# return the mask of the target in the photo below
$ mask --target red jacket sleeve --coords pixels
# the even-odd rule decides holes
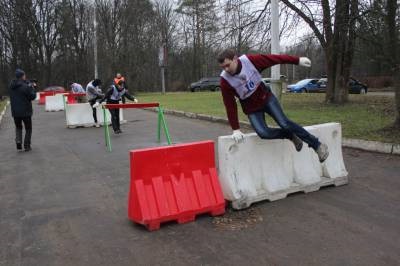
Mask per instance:
[[[270,55],[262,54],[255,54],[251,55],[246,55],[260,73],[262,71],[265,69],[277,64],[298,64],[299,62],[299,57],[295,56],[286,55],[282,55],[268,54]]]
[[[233,130],[239,129],[239,123],[237,107],[235,96],[235,91],[225,79],[221,77],[220,83],[223,100],[227,114],[228,120]]]

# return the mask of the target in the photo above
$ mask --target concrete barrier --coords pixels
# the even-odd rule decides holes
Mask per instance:
[[[90,127],[95,125],[94,120],[92,114],[92,109],[89,103],[79,103],[75,104],[66,104],[66,121],[67,127],[71,128],[80,127]],[[98,122],[104,126],[103,111],[101,106],[96,108]],[[122,124],[126,122],[123,118],[123,109],[120,109],[120,120]],[[107,109],[107,124],[111,124],[111,115]]]
[[[328,123],[304,128],[328,145],[330,154],[327,160],[321,164],[315,152],[305,144],[301,152],[296,152],[293,143],[287,140],[264,140],[259,138],[256,133],[246,134],[244,142],[237,144],[228,136],[222,136],[218,138],[218,148],[219,176],[225,199],[232,201],[232,207],[236,209],[243,209],[255,202],[267,199],[271,201],[285,198],[288,194],[300,191],[307,193],[318,190],[323,186],[332,185],[338,186],[348,183],[347,173],[343,160],[341,144],[341,126],[337,123]]]
[[[64,110],[64,101],[63,94],[57,94],[53,96],[45,96],[45,110],[48,111],[60,111]]]

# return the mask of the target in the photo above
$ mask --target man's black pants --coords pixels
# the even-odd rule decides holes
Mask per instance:
[[[16,128],[16,140],[15,138],[16,143],[21,143],[22,145],[23,125],[22,125],[23,123],[25,128],[25,132],[24,145],[25,147],[30,146],[31,142],[32,130],[32,120],[31,116],[27,117],[14,117],[14,121]]]
[[[98,122],[97,117],[97,113],[96,108],[93,108],[93,106],[96,102],[98,100],[103,98],[99,96],[97,96],[97,97],[88,101],[92,108],[92,112],[94,121],[97,125]]]
[[[109,110],[111,114],[111,119],[112,125],[114,132],[118,130],[120,130],[120,113],[118,108],[114,109],[109,109]]]

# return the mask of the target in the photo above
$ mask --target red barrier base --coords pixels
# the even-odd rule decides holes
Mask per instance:
[[[151,231],[159,229],[161,223],[176,220],[179,224],[194,221],[197,215],[207,213],[213,216],[225,214],[225,203],[215,167],[214,156],[214,145],[212,141],[200,142],[148,149],[130,151],[131,161],[131,178],[128,208],[128,215],[131,220],[144,225]]]

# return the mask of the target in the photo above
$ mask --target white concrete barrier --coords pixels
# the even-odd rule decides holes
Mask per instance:
[[[309,192],[319,190],[321,186],[333,185],[338,186],[348,183],[347,173],[343,160],[341,142],[341,125],[337,123],[329,123],[306,127],[305,129],[320,139],[320,141],[328,145],[330,154],[327,160],[321,164],[315,152],[305,142],[301,152],[296,151],[292,142],[288,140],[264,140],[258,137],[256,133],[246,134],[244,142],[236,144],[230,136],[222,136],[218,138],[218,148],[219,176],[225,199],[232,201],[232,207],[236,209],[245,208],[256,202],[267,199],[271,201],[285,198],[288,194],[300,191]]]
[[[67,127],[71,128],[80,127],[90,127],[95,125],[92,113],[92,109],[89,103],[78,103],[74,104],[66,104],[66,121]],[[96,108],[98,122],[103,125],[104,124],[103,113],[101,106]],[[108,110],[106,110],[107,114],[107,124],[111,124],[111,115]],[[120,120],[122,124],[126,122],[123,118],[123,109],[120,109]]]
[[[57,94],[53,96],[46,96],[45,101],[45,110],[48,111],[60,111],[64,110],[64,101],[63,94]]]

